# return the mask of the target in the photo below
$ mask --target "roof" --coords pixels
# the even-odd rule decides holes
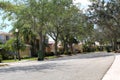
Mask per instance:
[[[0,30],[0,35],[10,35],[10,33],[5,32],[1,31]]]

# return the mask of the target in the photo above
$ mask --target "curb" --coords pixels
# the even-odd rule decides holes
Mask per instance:
[[[8,66],[8,64],[1,63],[0,66],[1,67]]]
[[[120,55],[115,55],[115,58],[112,64],[102,79],[103,80],[120,80]]]
[[[105,77],[109,71],[115,61],[116,57],[114,53],[114,60],[113,61],[104,74],[104,75],[101,80],[106,80]]]

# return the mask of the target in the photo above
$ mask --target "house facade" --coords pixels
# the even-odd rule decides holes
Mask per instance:
[[[4,44],[4,43],[12,37],[12,34],[11,33],[7,33],[2,31],[0,31],[0,42]]]
[[[5,44],[7,41],[13,37],[14,37],[12,33],[8,33],[6,32],[0,31],[0,42],[1,44]],[[26,43],[26,49],[24,51],[20,51],[20,54],[21,58],[27,57],[31,57],[30,45],[27,45]]]

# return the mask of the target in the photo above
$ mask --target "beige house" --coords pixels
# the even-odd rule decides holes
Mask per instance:
[[[0,42],[3,43],[4,43],[11,38],[12,34],[11,33],[7,33],[2,31],[0,31]]]
[[[75,44],[71,45],[73,46],[73,51],[75,52],[82,53],[83,52],[83,48],[82,43],[77,43],[79,44]],[[49,41],[48,43],[49,47],[46,47],[46,52],[53,52],[54,54],[55,50],[55,42],[53,41]],[[57,47],[58,47],[58,51],[62,51],[63,50],[63,46],[61,42],[58,42]]]
[[[83,52],[83,48],[82,43],[77,43],[79,44],[73,44],[73,48],[74,52],[82,53]]]
[[[24,51],[20,51],[20,54],[21,58],[30,57],[31,57],[31,52],[30,48],[31,46],[26,44],[26,47]]]
[[[1,31],[0,32],[0,43],[4,44],[6,41],[13,37],[12,33],[8,33]],[[31,57],[30,45],[27,45],[26,43],[26,49],[24,51],[20,51],[20,55],[22,58],[27,57]]]

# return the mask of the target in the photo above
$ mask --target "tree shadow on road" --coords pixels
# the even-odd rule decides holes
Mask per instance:
[[[19,66],[6,68],[0,69],[0,73],[4,73],[13,72],[21,71],[28,72],[38,72],[43,70],[48,69],[50,70],[55,69],[56,66],[61,66],[55,63],[45,63],[47,64],[45,64],[40,65],[39,63],[39,65],[25,66]]]
[[[103,57],[114,56],[114,54],[107,54],[109,53],[105,54],[97,54],[99,53],[95,54],[96,53],[92,54],[83,54],[81,55],[79,54],[71,56],[63,57],[51,60],[49,60],[54,62],[50,63],[47,63],[34,65],[29,66],[31,65],[27,66],[12,66],[11,68],[11,66],[7,68],[2,68],[0,69],[0,73],[4,73],[15,72],[21,71],[28,72],[40,72],[44,70],[50,70],[57,69],[55,68],[65,65],[63,64],[56,63],[56,61],[66,60],[77,59],[85,59],[98,58]]]
[[[114,54],[112,53],[89,53],[87,54],[78,54],[71,56],[64,57],[58,58],[57,58],[50,61],[63,60],[76,59],[85,59],[98,58],[103,57],[114,56]]]

